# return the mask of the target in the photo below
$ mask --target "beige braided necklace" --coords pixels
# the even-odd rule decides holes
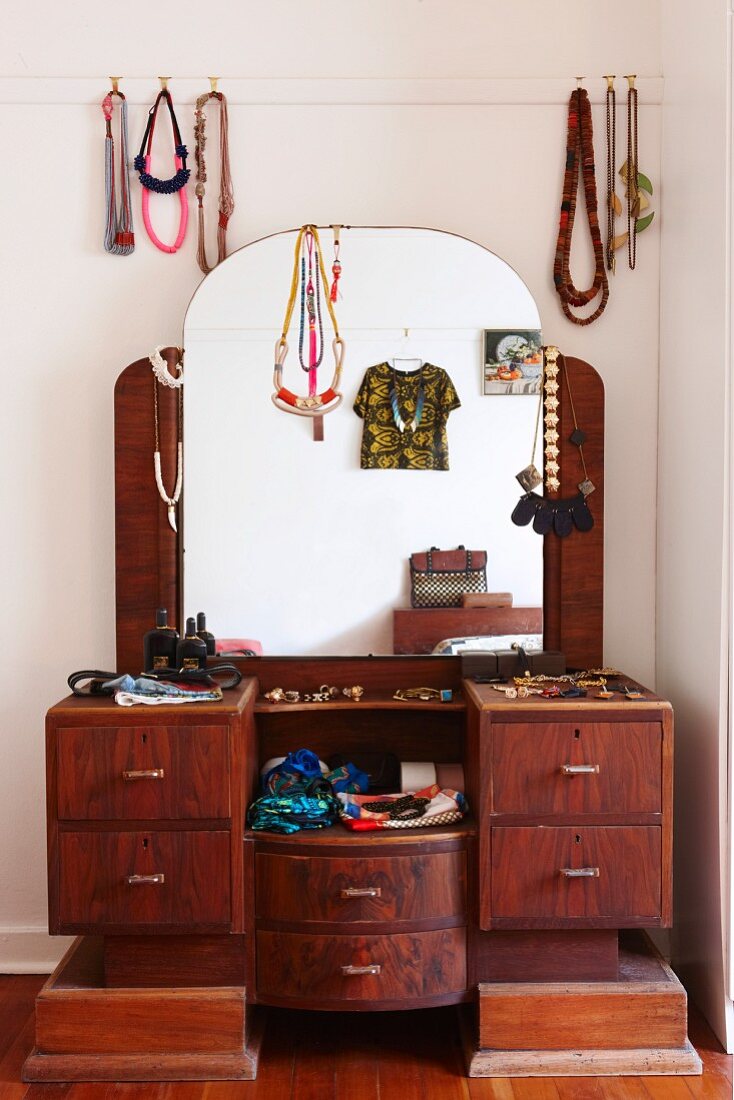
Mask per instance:
[[[211,78],[212,90],[197,98],[195,110],[195,157],[197,168],[197,180],[195,191],[198,203],[198,236],[197,261],[203,273],[208,274],[216,264],[209,266],[206,253],[204,210],[203,203],[207,178],[204,154],[206,142],[206,118],[203,107],[211,100],[218,101],[220,106],[220,124],[219,128],[220,148],[220,185],[218,209],[219,213],[217,234],[218,264],[227,257],[226,237],[228,222],[234,210],[234,198],[230,167],[228,136],[228,118],[226,97],[216,90],[216,78]]]

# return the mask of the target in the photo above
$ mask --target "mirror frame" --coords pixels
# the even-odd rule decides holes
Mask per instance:
[[[117,379],[114,392],[115,428],[116,658],[120,671],[138,671],[144,633],[150,628],[157,606],[175,609],[175,626],[183,623],[182,544],[184,521],[185,483],[178,510],[178,535],[171,529],[154,481],[152,459],[154,435],[151,366],[147,356],[126,367]],[[545,648],[563,651],[569,667],[594,667],[603,664],[604,411],[604,384],[595,369],[584,360],[567,356],[566,361],[573,376],[573,391],[577,417],[588,437],[584,449],[587,471],[596,488],[591,504],[595,525],[590,533],[575,532],[563,540],[552,534],[545,537],[543,553],[543,611]],[[560,497],[576,495],[578,479],[578,451],[568,438],[573,421],[566,387],[561,386],[559,407]],[[158,392],[162,468],[176,468],[177,392],[162,386]],[[180,349],[168,347],[161,352],[171,369],[177,361]],[[278,662],[300,658],[266,657],[246,659],[246,663]],[[345,227],[350,228],[424,228],[428,227]],[[408,656],[395,656],[394,661],[415,660]],[[351,661],[353,657],[331,658],[322,659]]]

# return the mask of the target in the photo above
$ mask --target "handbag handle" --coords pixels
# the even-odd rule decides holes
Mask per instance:
[[[427,557],[428,573],[433,573],[433,566],[432,555],[433,551],[440,552],[439,547],[435,546],[432,546],[427,553]],[[472,551],[466,551],[467,556],[465,568],[464,572],[468,574],[472,571]],[[465,545],[461,544],[456,548],[459,550],[466,550]]]

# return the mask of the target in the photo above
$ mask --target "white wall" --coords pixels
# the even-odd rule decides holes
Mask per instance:
[[[730,243],[728,236],[730,193],[730,33],[726,0],[700,0],[694,21],[686,0],[668,0],[663,11],[663,55],[665,71],[663,166],[665,193],[662,268],[658,555],[658,687],[674,704],[676,714],[675,957],[690,991],[722,1039],[734,1046],[732,1006],[726,997],[726,940],[728,863],[727,750],[728,579],[727,536],[730,337]],[[698,163],[703,172],[689,170]]]
[[[244,76],[230,114],[237,207],[230,229],[231,246],[306,221],[433,225],[461,233],[492,248],[520,272],[537,301],[546,338],[597,365],[607,385],[606,656],[649,683],[653,680],[659,239],[656,227],[640,239],[638,271],[619,270],[605,317],[589,328],[573,328],[560,314],[551,279],[564,155],[565,99],[577,73],[593,74],[597,97],[603,71],[660,73],[658,0],[621,0],[612,7],[564,1],[386,0],[243,2],[225,13],[179,3],[128,4],[122,12],[88,1],[63,5],[48,0],[5,9],[0,50],[0,135],[7,159],[0,180],[0,207],[4,214],[0,299],[6,390],[1,412],[3,545],[2,604],[7,631],[4,647],[0,773],[0,969],[44,967],[60,949],[45,939],[45,887],[43,714],[64,691],[67,672],[84,666],[110,666],[114,659],[114,590],[112,388],[117,372],[157,344],[178,343],[186,304],[199,280],[193,233],[175,258],[156,252],[142,233],[136,182],[137,250],[129,259],[102,252],[103,122],[99,107],[108,71],[147,78],[132,86],[131,139],[136,144],[159,71],[202,79],[172,82],[185,135],[192,149],[192,100],[213,68],[226,79]],[[641,164],[657,184],[659,174],[659,84],[642,81]],[[597,135],[602,138],[603,110],[595,108]],[[604,159],[599,143],[597,179],[603,179]],[[579,231],[576,255],[588,249]]]

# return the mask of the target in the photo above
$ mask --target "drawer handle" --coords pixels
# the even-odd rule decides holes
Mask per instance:
[[[145,885],[161,885],[165,883],[165,875],[161,873],[145,875],[129,875],[126,880],[128,885],[132,886]]]
[[[151,779],[156,780],[164,778],[164,769],[158,769],[136,770],[126,770],[122,772],[123,779],[127,781],[142,779]]]
[[[584,868],[561,868],[559,873],[563,876],[569,878],[599,878],[599,867],[586,867]]]
[[[561,765],[561,772],[565,775],[571,776],[579,774],[599,774],[600,769],[598,764],[580,764],[578,765],[566,764]]]
[[[342,974],[346,976],[361,975],[379,975],[381,971],[381,966],[378,964],[371,964],[369,965],[361,966],[347,965],[341,967]]]
[[[350,887],[342,889],[339,896],[343,899],[361,897],[381,898],[381,888],[369,886],[363,887]]]

